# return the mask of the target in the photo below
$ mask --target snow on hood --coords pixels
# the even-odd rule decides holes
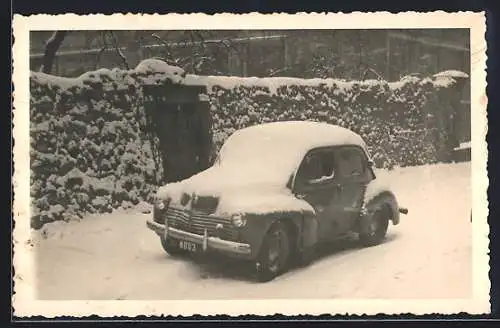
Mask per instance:
[[[200,195],[204,195],[218,197],[224,194],[233,193],[243,189],[253,190],[257,189],[262,190],[270,190],[277,191],[286,188],[285,184],[282,185],[277,177],[272,179],[268,176],[253,177],[243,172],[239,168],[225,167],[221,165],[215,165],[189,178],[179,182],[168,184],[160,188],[160,190],[167,192],[169,197],[179,196],[185,192],[189,194],[195,193]]]
[[[247,191],[241,192],[221,197],[220,204],[217,212],[221,215],[226,215],[231,213],[254,214],[284,213],[288,212],[315,213],[314,209],[310,204],[303,200],[298,199],[290,192],[274,193],[269,191],[253,190],[256,192]]]
[[[258,214],[263,213],[295,211],[300,212],[314,212],[313,208],[306,202],[296,198],[286,186],[286,182],[280,181],[280,176],[265,174],[254,176],[244,173],[244,169],[221,165],[216,165],[180,182],[165,185],[158,189],[157,197],[161,199],[170,198],[173,204],[178,204],[183,193],[190,195],[218,197],[219,202],[215,215],[228,215],[232,213],[249,213]]]

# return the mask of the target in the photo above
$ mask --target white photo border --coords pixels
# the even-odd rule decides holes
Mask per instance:
[[[87,15],[66,14],[62,15],[39,15],[25,16],[15,15],[13,21],[14,40],[13,53],[13,100],[14,169],[13,181],[15,194],[13,209],[15,224],[13,235],[15,280],[15,292],[13,299],[14,315],[18,317],[43,316],[49,318],[60,316],[80,317],[94,315],[105,317],[121,316],[134,317],[140,315],[150,316],[235,315],[273,315],[368,314],[393,314],[412,313],[417,315],[434,313],[449,314],[464,312],[471,314],[484,314],[490,312],[489,249],[488,203],[487,194],[488,183],[487,168],[486,61],[486,21],[484,12],[465,12],[451,13],[438,11],[429,13],[407,12],[395,14],[386,12],[368,13],[356,12],[352,13],[246,14],[193,14],[143,15],[139,14]],[[30,244],[30,217],[29,96],[29,31],[56,30],[91,30],[100,29],[126,30],[131,28],[152,30],[157,29],[304,29],[449,28],[469,28],[471,41],[471,100],[472,156],[473,244],[473,297],[469,299],[395,299],[391,300],[373,299],[265,300],[215,300],[141,301],[123,300],[95,301],[91,300],[75,301],[44,301],[36,299],[33,254]]]

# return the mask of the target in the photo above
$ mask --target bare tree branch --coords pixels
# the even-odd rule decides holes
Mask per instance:
[[[270,77],[272,77],[285,72],[289,71],[292,68],[290,67],[284,67],[279,69],[273,70],[268,73]]]
[[[370,72],[376,75],[378,80],[384,80],[384,78],[375,70],[371,68],[367,68],[363,73],[361,79],[362,81],[365,80],[367,73]]]
[[[205,49],[205,38],[202,34],[201,31],[192,31],[192,33],[190,34],[197,36],[200,41],[200,45],[204,51]]]
[[[111,31],[109,31],[109,33],[111,36],[113,40],[114,46],[117,53],[121,59],[127,70],[131,69],[130,68],[126,57],[121,50],[118,44],[115,34]]]
[[[171,55],[170,47],[168,43],[158,35],[154,33],[151,36],[163,45],[164,47],[163,51],[164,51],[166,60],[167,59],[172,60]]]
[[[238,48],[234,46],[230,39],[222,40],[208,40],[205,38],[209,32],[201,31],[185,31],[181,32],[182,40],[177,40],[176,45],[191,53],[191,55],[174,55],[178,53],[171,50],[175,47],[157,34],[150,34],[164,48],[165,58],[156,56],[156,58],[164,61],[169,64],[181,67],[186,71],[190,71],[195,74],[204,73],[206,68],[209,68],[208,73],[214,71],[215,67],[212,67],[215,60],[210,56],[213,56],[213,48],[207,46],[208,44],[223,45],[215,48],[215,52],[219,53],[220,50],[225,48],[227,52],[234,48],[238,54],[240,52]]]
[[[67,31],[55,31],[46,43],[43,60],[40,70],[44,73],[50,74],[51,73],[56,54],[64,39],[66,37]]]

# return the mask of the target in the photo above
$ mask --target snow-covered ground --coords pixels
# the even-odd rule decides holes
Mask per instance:
[[[472,229],[470,221],[471,199],[471,163],[436,165],[398,169],[390,173],[394,183],[393,187],[402,205],[410,210],[398,226],[390,226],[387,241],[381,245],[369,248],[360,248],[352,241],[343,241],[324,249],[317,260],[306,268],[295,269],[266,284],[255,283],[247,273],[232,261],[217,262],[180,260],[171,258],[162,251],[158,238],[144,225],[149,214],[142,214],[139,209],[129,212],[117,212],[112,214],[86,218],[80,222],[50,224],[34,234],[38,299],[88,299],[101,300],[124,299],[147,300],[176,299],[258,299],[281,298],[348,298],[352,299],[371,298],[469,298],[472,292]]]

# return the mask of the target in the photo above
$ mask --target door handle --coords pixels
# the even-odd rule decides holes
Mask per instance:
[[[305,197],[305,195],[303,194],[296,194],[296,197],[299,199],[304,199]]]

